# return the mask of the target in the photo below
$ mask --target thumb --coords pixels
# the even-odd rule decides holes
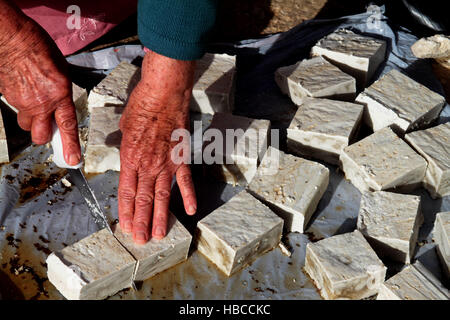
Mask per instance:
[[[64,158],[67,164],[71,165],[75,165],[79,163],[81,159],[81,152],[79,140],[78,129],[78,125],[76,116],[75,107],[71,98],[67,98],[63,103],[59,105],[55,111],[55,120],[58,127],[60,131],[63,149]]]

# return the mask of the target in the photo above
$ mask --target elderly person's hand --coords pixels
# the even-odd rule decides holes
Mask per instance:
[[[189,124],[189,104],[193,83],[193,77],[195,62],[177,60],[166,57],[153,52],[148,52],[143,60],[141,80],[133,91],[120,121],[120,128],[123,134],[120,153],[121,167],[118,195],[119,215],[119,220],[122,230],[128,233],[132,232],[134,241],[139,244],[145,244],[149,239],[151,230],[151,237],[161,239],[166,235],[167,229],[168,212],[172,178],[175,174],[183,199],[185,210],[190,216],[196,212],[197,204],[189,166],[184,163],[176,164],[172,161],[171,154],[173,148],[179,142],[171,141],[172,132],[176,129],[187,129]]]
[[[75,109],[72,99],[72,91],[71,82],[68,78],[66,68],[66,62],[56,45],[47,33],[41,27],[8,1],[0,0],[0,91],[12,106],[18,109],[18,122],[22,129],[31,132],[33,142],[37,144],[44,144],[50,141],[52,136],[52,118],[54,117],[60,130],[63,144],[64,158],[68,164],[73,165],[79,163],[81,156]]]

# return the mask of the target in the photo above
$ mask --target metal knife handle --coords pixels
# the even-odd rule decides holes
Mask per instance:
[[[74,166],[67,164],[64,158],[62,140],[59,128],[58,127],[55,120],[53,120],[52,125],[52,129],[53,131],[51,143],[53,150],[53,161],[58,167],[63,168],[78,169],[82,167],[83,163],[80,159],[80,163]]]

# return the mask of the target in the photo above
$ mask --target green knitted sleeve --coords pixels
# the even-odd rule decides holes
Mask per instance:
[[[141,43],[151,50],[168,57],[181,60],[194,60],[200,58],[205,52],[207,42],[212,33],[217,13],[218,0],[138,0],[138,33]]]

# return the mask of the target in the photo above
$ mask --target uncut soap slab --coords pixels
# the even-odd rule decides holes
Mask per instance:
[[[287,144],[288,150],[296,154],[315,158],[333,164],[339,164],[339,156],[344,147],[348,146],[351,140],[357,133],[363,113],[363,107],[358,104],[327,99],[305,98],[303,102],[298,109],[287,130]]]
[[[114,233],[116,237],[120,242],[138,262],[135,280],[142,281],[153,276],[186,260],[191,242],[192,236],[186,229],[171,212],[168,221],[168,230],[166,235],[162,240],[158,240],[151,238],[145,245],[139,245],[134,243],[131,234],[126,234],[121,231],[119,223],[115,225]]]
[[[122,136],[119,127],[120,118],[124,107],[100,107],[98,108],[93,108],[91,112],[88,138],[85,155],[84,168],[86,173],[100,173],[105,172],[108,170],[120,171],[120,145]]]
[[[424,180],[424,186],[430,193],[433,198],[442,197],[450,194],[450,122],[439,125],[435,127],[420,131],[416,131],[405,135],[405,139],[412,145],[415,150],[427,160],[428,166]]]
[[[360,141],[349,146],[344,149],[340,156],[340,162],[346,178],[362,193],[366,191],[376,191],[402,187],[405,190],[411,190],[420,186],[427,167],[427,162],[418,154],[405,142],[401,139],[388,127],[376,132]]]
[[[213,142],[205,141],[203,150],[205,154],[214,154],[217,159],[209,168],[216,177],[228,183],[235,185],[247,185],[253,178],[256,172],[258,165],[267,149],[268,143],[270,124],[270,120],[254,119],[233,115],[228,113],[218,112],[213,117],[211,124],[206,132],[212,132],[212,130],[218,130],[221,135],[223,143],[216,144],[216,139]],[[234,141],[232,134],[236,135]],[[220,159],[221,163],[217,163]]]
[[[96,86],[90,91],[88,98],[88,108],[91,113],[92,109],[97,107],[114,106],[125,106],[132,91],[139,81],[140,79],[140,68],[127,62],[123,61],[115,68]]]
[[[304,270],[312,279],[319,290],[322,297],[327,300],[336,299],[363,299],[377,294],[379,289],[385,278],[386,268],[360,232],[356,229],[354,232],[337,235],[312,243],[307,243],[305,265]]]
[[[450,212],[441,212],[436,215],[436,218],[433,233],[433,237],[436,244],[436,248],[439,258],[441,262],[443,272],[447,279],[447,282],[450,283]]]
[[[136,262],[134,258],[122,247],[118,240],[105,229],[103,229],[58,252],[51,253],[46,261],[48,268],[47,274],[49,280],[67,299],[74,300],[97,300],[106,298],[131,285],[132,276]]]
[[[198,250],[218,267],[225,275],[229,276],[243,268],[261,255],[277,246],[282,236],[283,220],[273,213],[270,209],[244,190],[235,196],[230,200],[201,220],[197,225],[197,231],[196,238]]]
[[[275,80],[282,92],[288,95],[295,104],[301,104],[304,97],[329,98],[343,100],[354,101],[356,89],[355,84],[355,79],[321,57],[316,57],[308,60],[303,60],[293,65],[279,68],[275,73]]]
[[[311,50],[311,55],[315,56],[319,55],[324,57],[337,66],[343,71],[355,77],[359,88],[364,88],[373,75],[384,60],[386,52],[386,42],[378,39],[358,34],[346,29],[339,29],[320,40]]]
[[[396,69],[392,69],[358,95],[355,101],[364,105],[366,109],[365,116],[366,123],[375,131],[392,125],[401,132],[407,132],[423,128],[436,119],[437,119],[445,104],[445,98],[441,95],[434,92],[405,75]]]
[[[206,53],[203,58],[197,61],[194,77],[194,84],[190,106],[191,111],[209,114],[214,114],[217,112],[227,112],[231,113],[234,107],[235,67],[236,61],[236,57],[225,54],[216,54]]]
[[[446,300],[450,299],[449,291],[443,287],[441,283],[418,261],[413,264],[406,266],[403,270],[390,278],[381,285],[377,298],[377,300]]]
[[[409,264],[413,256],[418,236],[420,226],[423,222],[423,216],[421,212],[420,200],[420,196],[408,195],[394,193],[381,191],[367,192],[362,195],[361,200],[360,209],[357,221],[357,228],[366,238],[379,257],[387,257],[395,261]]]
[[[1,112],[0,113],[0,163],[5,163],[9,162],[9,153],[8,148],[7,141],[3,119]]]
[[[257,173],[248,187],[248,191],[267,204],[280,216],[285,220],[285,227],[288,232],[298,232],[303,233],[320,200],[327,188],[329,181],[329,170],[324,165],[288,154],[271,147],[269,147],[258,169]],[[273,165],[273,161],[278,161],[275,171],[266,172]]]

